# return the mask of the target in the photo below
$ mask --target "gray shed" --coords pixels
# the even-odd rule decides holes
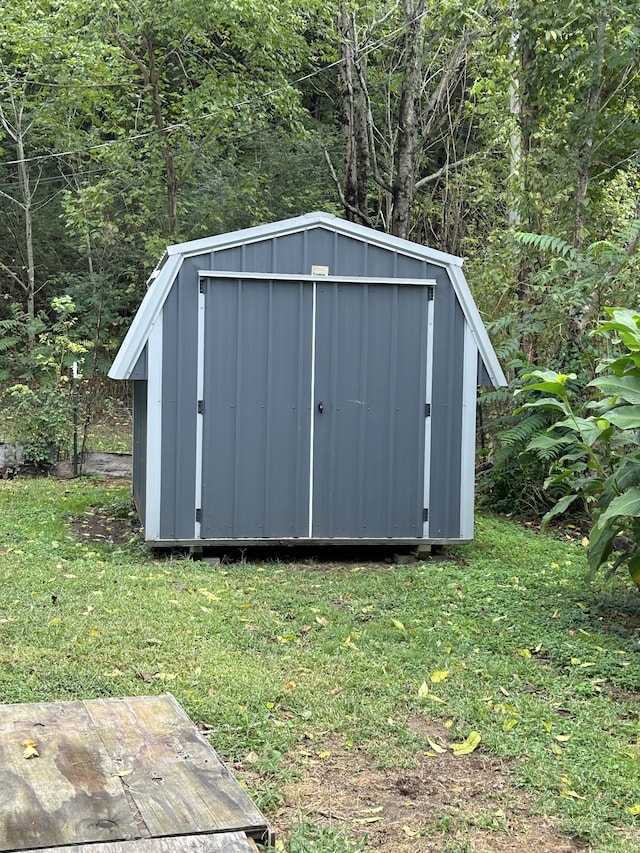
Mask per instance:
[[[114,379],[133,379],[134,401],[133,492],[149,544],[157,546],[351,542],[417,544],[468,542],[473,538],[475,425],[477,385],[505,385],[503,374],[465,280],[459,258],[317,212],[291,219],[169,247],[150,281],[150,285],[108,375]]]

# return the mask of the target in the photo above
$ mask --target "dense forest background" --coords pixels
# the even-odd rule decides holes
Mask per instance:
[[[0,7],[0,378],[5,386],[55,383],[74,360],[85,378],[104,376],[145,290],[145,283],[166,245],[321,209],[465,257],[467,277],[503,362],[512,378],[530,363],[567,365],[591,375],[604,343],[588,336],[607,305],[632,306],[637,303],[640,211],[640,30],[636,0],[441,0],[164,0],[23,0]]]

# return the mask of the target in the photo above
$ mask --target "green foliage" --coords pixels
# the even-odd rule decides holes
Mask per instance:
[[[45,385],[35,390],[23,384],[14,385],[8,389],[5,417],[12,426],[11,438],[23,445],[25,461],[34,463],[37,467],[46,469],[57,460],[60,452],[69,448],[71,433],[71,410],[69,388],[65,383],[59,382],[52,385]]]
[[[90,344],[76,333],[77,316],[75,302],[66,294],[52,299],[51,304],[52,321],[43,310],[32,321],[17,303],[12,304],[10,317],[0,321],[0,378],[47,384],[55,383],[71,366],[74,361],[79,363],[81,368]],[[32,336],[33,344],[28,343]]]
[[[336,829],[328,829],[310,822],[306,822],[296,826],[288,836],[287,843],[287,853],[357,853],[366,849],[365,842],[352,843],[342,830]]]
[[[526,447],[533,436],[543,431],[551,424],[552,420],[548,413],[543,411],[532,413],[514,413],[509,399],[521,386],[520,379],[514,379],[510,384],[507,397],[503,389],[486,392],[479,401],[484,413],[492,411],[492,416],[482,426],[490,437],[490,445],[477,475],[477,492],[480,505],[497,512],[518,517],[544,514],[549,509],[551,501],[543,486],[548,473],[548,462]]]
[[[594,332],[611,340],[613,336],[619,343],[621,355],[598,366],[600,375],[579,391],[591,391],[591,396],[586,399],[570,387],[576,375],[537,370],[528,374],[529,383],[521,390],[529,398],[519,411],[534,412],[545,411],[553,417],[552,425],[528,442],[526,450],[551,463],[545,487],[563,494],[545,517],[545,523],[566,510],[577,500],[583,501],[592,518],[588,555],[591,576],[606,563],[610,574],[622,564],[627,566],[634,581],[640,586],[640,315],[627,309],[606,309],[611,319],[601,324]],[[615,550],[619,552],[614,562],[609,562]]]

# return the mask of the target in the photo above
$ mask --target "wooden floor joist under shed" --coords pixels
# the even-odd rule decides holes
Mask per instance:
[[[172,695],[49,703],[0,705],[0,851],[88,853],[256,853],[255,841],[272,843],[274,834],[263,816]]]

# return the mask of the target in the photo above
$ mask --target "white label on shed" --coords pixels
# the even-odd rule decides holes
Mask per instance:
[[[329,276],[329,267],[322,265],[312,265],[311,270],[311,276]]]

